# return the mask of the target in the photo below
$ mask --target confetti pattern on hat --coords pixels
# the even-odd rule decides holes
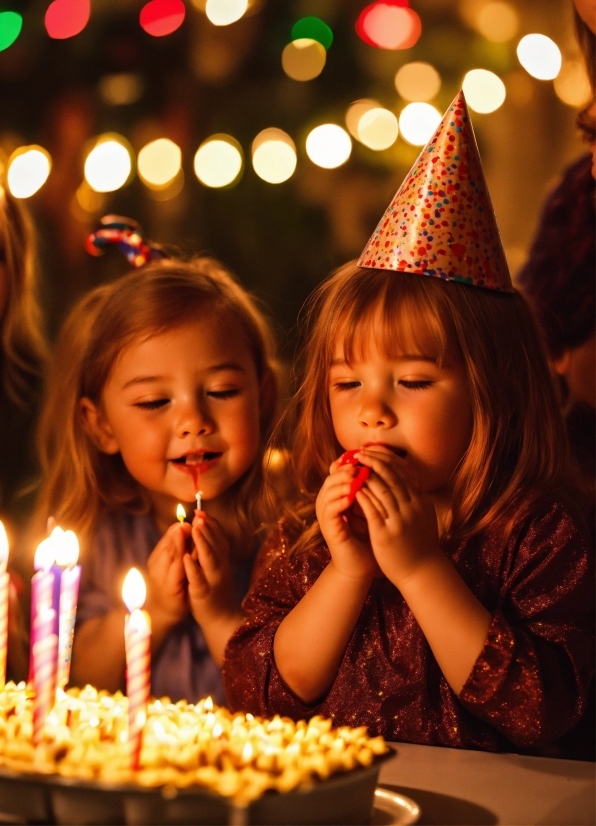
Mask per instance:
[[[481,163],[463,91],[460,91],[447,111],[434,136],[424,148],[379,223],[358,261],[359,267],[400,271],[425,275],[505,292],[514,292]]]

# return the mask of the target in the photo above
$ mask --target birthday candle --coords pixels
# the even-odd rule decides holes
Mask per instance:
[[[7,571],[8,549],[8,539],[2,522],[0,520],[0,690],[4,688],[6,680],[7,647],[8,625],[9,575]]]
[[[36,746],[41,740],[45,721],[55,702],[57,669],[58,636],[54,633],[55,611],[47,604],[43,604],[35,616],[35,641],[32,647],[33,655],[33,683],[35,691],[33,740]]]
[[[37,615],[43,607],[52,608],[53,599],[54,575],[51,569],[55,561],[55,544],[50,537],[43,540],[37,547],[34,558],[34,567],[36,571],[31,581],[31,620],[30,624],[31,634],[29,669],[28,683],[32,683],[34,675],[33,670],[33,651],[35,646],[37,629],[36,621]]]
[[[57,561],[60,555],[63,544],[64,530],[55,524],[50,534],[49,539],[54,548],[54,563],[51,569],[54,576],[52,596],[52,607],[55,613],[55,625],[54,632],[59,635],[59,610],[60,598],[61,580],[63,569],[63,565]]]
[[[68,684],[70,672],[73,639],[81,571],[81,566],[77,564],[79,553],[79,546],[77,538],[73,531],[66,530],[63,535],[56,561],[62,569],[60,585],[58,651],[58,684],[62,689]]]
[[[182,504],[180,502],[177,506],[176,512],[176,516],[179,522],[182,523],[185,521],[186,516],[186,512]]]
[[[123,599],[130,613],[125,617],[125,644],[127,673],[126,680],[128,703],[128,741],[131,766],[134,770],[138,769],[142,742],[142,732],[146,720],[147,706],[150,694],[151,670],[151,624],[149,614],[142,609],[146,596],[146,587],[142,576],[137,569],[131,568],[126,576],[122,590]]]

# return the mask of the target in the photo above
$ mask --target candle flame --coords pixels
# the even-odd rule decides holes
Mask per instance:
[[[70,530],[64,531],[57,527],[52,533],[51,538],[54,537],[54,531],[60,531],[60,534],[56,533],[56,564],[62,567],[72,567],[77,563],[79,555],[79,545],[78,540],[74,532]]]
[[[253,755],[253,748],[250,742],[251,741],[247,741],[244,746],[242,752],[242,757],[244,761],[250,761]]]
[[[208,712],[212,711],[213,709],[213,703],[212,698],[209,696],[205,699],[204,704],[204,710]]]
[[[0,521],[0,567],[5,567],[5,564],[8,558],[9,545],[8,544],[8,538],[2,521]]]
[[[127,607],[130,612],[142,607],[146,598],[146,588],[144,580],[141,574],[135,567],[130,569],[125,578],[122,589],[122,598]]]
[[[176,510],[176,516],[179,521],[182,522],[185,520],[186,516],[186,512],[182,504],[178,503]]]
[[[47,571],[51,568],[55,561],[56,550],[55,545],[52,541],[51,536],[41,541],[36,550],[34,557],[34,567],[36,571],[42,570]]]

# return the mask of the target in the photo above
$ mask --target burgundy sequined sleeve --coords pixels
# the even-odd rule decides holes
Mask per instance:
[[[460,702],[472,713],[493,726],[518,746],[535,746],[551,742],[566,732],[583,713],[587,688],[594,671],[594,574],[593,555],[583,536],[560,506],[553,504],[541,517],[531,520],[512,546],[505,560],[508,568],[502,581],[499,608],[495,610],[485,646],[459,696]]]

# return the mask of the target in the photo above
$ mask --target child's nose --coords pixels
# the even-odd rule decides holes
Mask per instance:
[[[181,412],[177,427],[177,435],[181,437],[201,435],[212,432],[213,428],[213,424],[206,411],[202,409],[200,403],[193,403],[187,405]]]
[[[372,428],[383,427],[391,427],[395,425],[397,418],[395,413],[391,406],[378,397],[368,397],[363,402],[359,416],[359,423],[364,427]]]

